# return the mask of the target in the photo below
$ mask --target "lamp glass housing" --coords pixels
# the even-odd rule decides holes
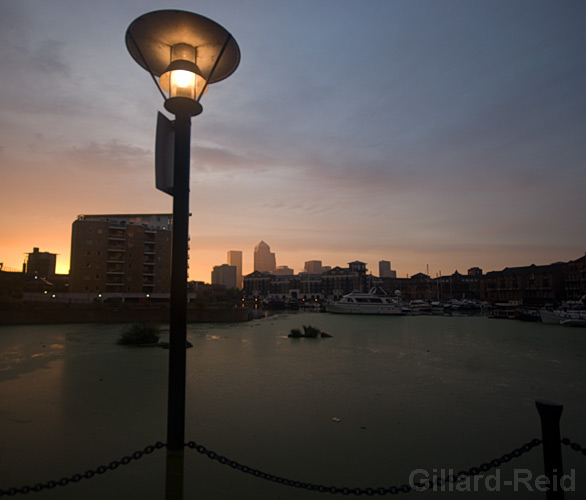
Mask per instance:
[[[170,72],[169,81],[170,79],[169,97],[184,97],[192,99],[196,98],[195,91],[196,93],[196,74],[186,70],[175,70]]]
[[[196,48],[187,44],[181,43],[171,47],[171,61],[164,73],[160,76],[159,83],[162,89],[169,93],[169,98],[182,97],[195,100],[199,98],[206,83],[204,78],[200,75],[200,71],[196,63]]]

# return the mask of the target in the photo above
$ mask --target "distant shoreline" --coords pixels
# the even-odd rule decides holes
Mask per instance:
[[[54,304],[49,305],[27,304],[22,303],[15,306],[0,308],[0,325],[79,323],[130,323],[134,322],[165,323],[169,322],[169,305],[143,306],[129,306],[125,305],[113,306]],[[216,323],[249,321],[253,316],[252,311],[246,308],[211,308],[193,309],[189,308],[187,312],[187,322],[211,322]]]

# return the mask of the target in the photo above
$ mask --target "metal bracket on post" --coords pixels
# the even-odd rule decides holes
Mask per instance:
[[[535,402],[541,421],[544,462],[544,473],[549,480],[546,495],[547,500],[564,500],[564,491],[560,482],[563,475],[563,469],[561,445],[561,436],[559,423],[563,409],[563,405],[554,402],[543,400],[537,400]]]

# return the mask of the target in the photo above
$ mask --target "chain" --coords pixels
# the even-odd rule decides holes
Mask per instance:
[[[25,486],[18,488],[0,489],[0,497],[5,496],[13,496],[19,494],[27,494],[33,492],[39,492],[45,489],[52,489],[59,486],[65,486],[71,483],[76,483],[84,479],[89,479],[97,475],[101,475],[111,470],[115,470],[122,465],[127,465],[134,460],[138,460],[144,456],[150,454],[159,449],[163,448],[167,445],[161,442],[157,442],[153,445],[149,445],[142,450],[137,451],[130,455],[122,457],[120,460],[110,462],[107,466],[102,465],[94,469],[90,469],[82,474],[75,474],[71,476],[62,478],[56,481],[52,480],[45,483],[39,483],[33,486]]]
[[[488,471],[523,455],[542,443],[541,439],[534,439],[520,447],[493,460],[446,477],[438,477],[431,481],[387,487],[343,487],[329,486],[293,480],[267,473],[239,463],[220,455],[193,441],[190,441],[184,445],[211,459],[247,474],[283,485],[323,493],[350,495],[365,495],[369,496],[391,494],[407,493],[424,487],[440,486],[447,483],[454,483],[470,476],[475,476]],[[116,461],[112,461],[106,466],[100,466],[95,469],[91,469],[82,474],[75,474],[69,477],[64,477],[57,481],[50,481],[32,486],[25,486],[18,488],[0,489],[0,496],[13,496],[19,494],[27,494],[79,482],[118,468],[162,448],[166,447],[165,443],[157,442]],[[562,443],[586,455],[586,449],[564,437]]]
[[[479,467],[473,467],[467,470],[463,470],[455,474],[444,477],[438,477],[434,480],[415,484],[413,485],[422,488],[430,488],[436,486],[438,487],[448,483],[455,483],[467,477],[476,476],[483,472],[487,472],[504,464],[527,453],[536,447],[542,444],[542,440],[536,438],[520,447],[515,449],[509,453],[504,454],[499,458],[494,459],[489,462],[482,463]]]
[[[391,494],[407,493],[421,487],[439,486],[448,482],[456,482],[466,477],[478,475],[482,472],[488,471],[523,455],[542,443],[541,439],[534,439],[522,446],[491,461],[447,477],[439,477],[426,483],[408,484],[397,486],[375,488],[371,487],[362,488],[358,487],[336,487],[298,481],[276,476],[244,465],[220,455],[193,441],[189,441],[185,446],[195,450],[199,453],[241,472],[252,475],[258,478],[297,488],[324,493],[351,495],[365,495],[369,496]]]
[[[572,450],[580,452],[584,455],[586,456],[586,448],[577,443],[573,443],[569,438],[562,438],[561,443],[565,445],[570,447]]]

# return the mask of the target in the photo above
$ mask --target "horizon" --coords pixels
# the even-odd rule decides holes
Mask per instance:
[[[586,115],[585,2],[574,0],[556,4],[545,0],[447,0],[443,1],[375,0],[363,5],[345,1],[301,1],[291,5],[258,0],[201,1],[196,12],[214,20],[231,32],[243,53],[239,68],[229,79],[212,85],[203,99],[203,114],[192,120],[190,223],[190,280],[210,282],[213,267],[226,263],[228,249],[243,251],[243,275],[252,271],[253,246],[260,240],[268,241],[280,264],[301,271],[306,260],[318,260],[334,268],[358,259],[377,271],[379,260],[389,260],[398,277],[423,273],[448,275],[479,266],[483,271],[575,260],[586,252],[583,216],[586,211]],[[138,16],[161,7],[155,0],[82,4],[23,0],[6,4],[0,22],[0,56],[3,62],[0,90],[1,239],[0,260],[6,268],[21,269],[26,254],[34,248],[57,254],[57,270],[61,275],[69,272],[71,225],[80,213],[170,213],[171,197],[155,189],[154,152],[156,114],[163,109],[162,99],[148,74],[132,60],[123,42],[127,27]],[[179,0],[174,8],[192,10],[189,1]]]
[[[466,275],[471,268],[480,268],[483,274],[501,271],[512,268],[536,266],[547,266],[560,263],[565,263],[579,260],[586,257],[586,251],[580,256],[564,260],[556,260],[545,263],[537,263],[535,262],[512,266],[508,265],[498,269],[487,269],[481,265],[474,265],[461,270],[457,268],[451,272],[445,273],[440,270],[434,273],[428,270],[426,264],[425,269],[412,273],[400,273],[393,265],[391,260],[391,269],[397,273],[396,278],[404,278],[408,279],[413,276],[421,273],[433,279],[440,277],[450,276],[456,273]],[[369,268],[369,263],[359,258],[348,260],[343,264],[332,265],[322,261],[322,267],[329,267],[332,269],[336,267],[346,268],[348,264],[355,261],[359,261],[366,264],[367,273],[378,277],[378,266],[380,261],[389,260],[387,259],[381,259]],[[66,273],[62,271],[63,268],[59,266],[59,254],[56,254],[56,275],[68,275],[70,270],[68,265]],[[305,272],[304,266],[294,268],[285,264],[279,264],[277,259],[277,268],[281,266],[287,266],[294,271],[295,275]],[[4,264],[3,271],[8,272],[20,272],[27,259],[18,269]],[[213,267],[210,270],[210,279],[194,279],[188,276],[188,281],[197,281],[207,283],[211,283],[211,278]],[[250,269],[245,271],[246,267],[243,266],[243,277],[247,276],[255,271],[251,262]],[[242,251],[244,263],[245,252],[236,248],[232,248],[227,251]],[[55,253],[37,247],[40,253]],[[220,266],[227,263],[227,261],[215,265]],[[306,259],[304,263],[311,260],[321,260],[319,259]],[[32,252],[23,252],[27,255]],[[252,257],[254,252],[250,252]]]

